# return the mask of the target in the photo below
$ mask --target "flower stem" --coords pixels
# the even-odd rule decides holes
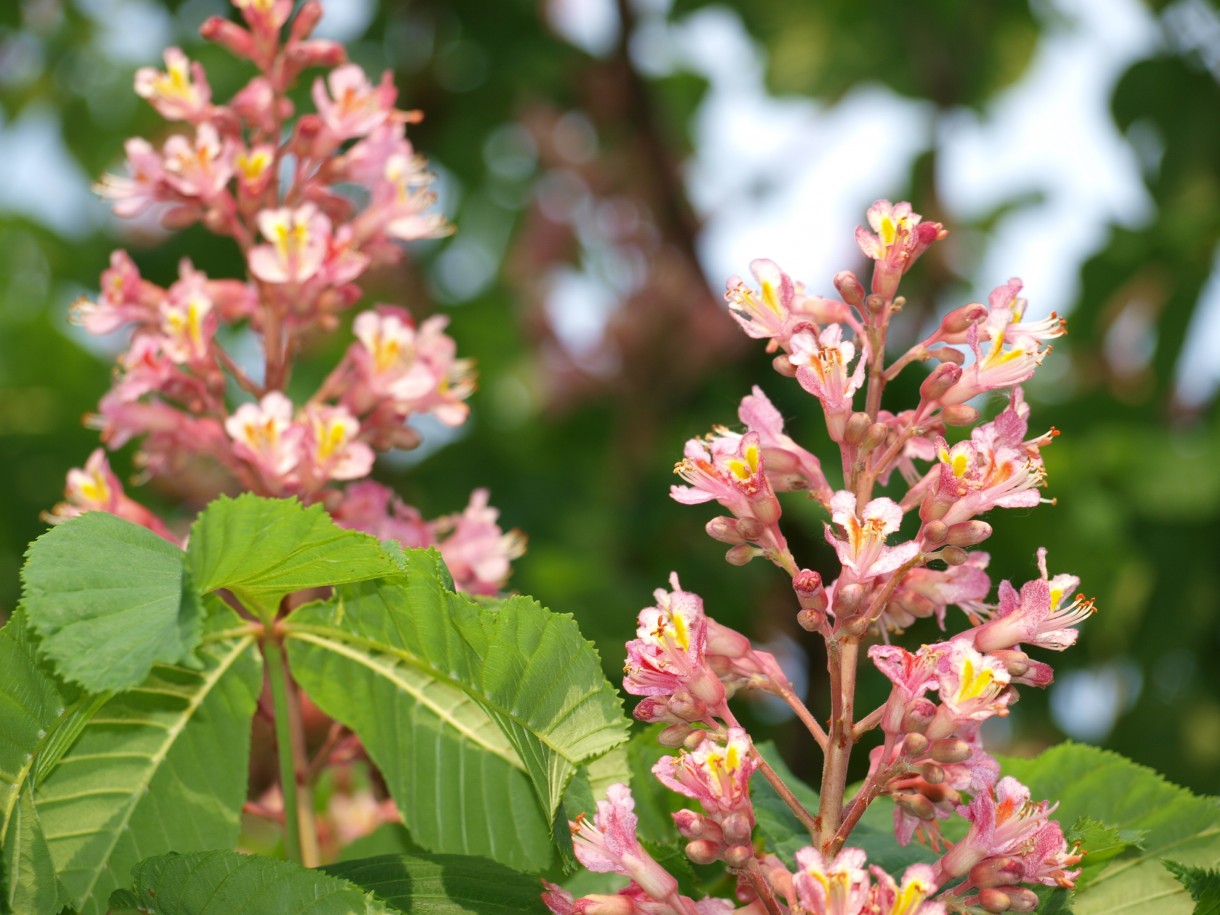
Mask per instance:
[[[757,859],[751,859],[743,870],[744,875],[757,895],[758,899],[762,904],[768,915],[782,915],[782,910],[769,883],[759,867]]]
[[[800,823],[809,831],[811,838],[816,836],[818,829],[817,821],[787,786],[779,775],[762,756],[758,751],[756,747],[752,747],[752,752],[758,764],[758,769],[776,792],[792,811]]]
[[[773,678],[773,682],[778,690],[781,698],[791,707],[798,718],[806,727],[824,752],[827,746],[828,738],[826,733],[819,723],[792,688],[788,682]]]
[[[817,843],[822,853],[826,855],[835,838],[841,820],[849,759],[854,742],[852,718],[853,714],[859,639],[852,636],[845,636],[828,644],[828,659],[832,696],[832,717],[824,764],[819,807]]]
[[[317,834],[314,816],[312,791],[305,777],[307,767],[304,734],[296,688],[287,669],[281,643],[269,639],[263,643],[275,715],[275,729],[281,789],[283,797],[285,821],[285,846],[289,859],[309,868],[320,864]]]

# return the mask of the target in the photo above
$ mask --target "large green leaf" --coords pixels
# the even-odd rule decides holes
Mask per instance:
[[[627,723],[614,690],[605,679],[595,649],[581,637],[573,620],[516,597],[496,606],[481,606],[444,588],[441,561],[434,553],[407,551],[404,574],[340,589],[333,601],[301,608],[284,626],[290,662],[296,678],[325,712],[355,729],[382,772],[415,840],[432,850],[482,855],[520,869],[537,871],[550,861],[549,826],[576,768],[624,741]]]
[[[146,857],[174,850],[185,851],[232,846],[237,838],[239,813],[246,791],[250,722],[261,683],[260,663],[251,635],[227,636],[222,630],[239,622],[233,613],[213,600],[213,613],[199,655],[203,663],[200,670],[158,664],[140,686],[112,697],[84,724],[79,736],[38,787],[34,798],[52,859],[71,903],[86,915],[105,911],[107,897],[125,880],[132,866]]]
[[[294,500],[273,500],[245,494],[234,499],[222,497],[210,503],[193,525],[186,557],[200,592],[207,593],[225,587],[250,609],[266,617],[274,614],[282,597],[294,591],[366,580],[394,572],[394,565],[375,537],[337,527],[320,504],[305,508]]]
[[[338,863],[321,868],[325,872],[356,884],[402,912],[436,915],[509,915],[534,912],[545,913],[548,909],[541,903],[541,884],[537,878],[524,875],[491,861],[468,856],[446,855],[385,855]]]
[[[54,527],[31,544],[23,572],[23,599],[31,629],[41,637],[40,649],[64,678],[78,683],[93,692],[127,688],[144,680],[154,663],[182,663],[198,643],[202,624],[202,607],[185,571],[182,550],[148,530],[104,511],[88,512]]]
[[[0,843],[2,854],[0,911],[52,911],[57,909],[56,881],[32,798],[40,754],[56,724],[68,712],[64,696],[54,680],[38,662],[23,612],[19,612],[0,632],[0,762]]]
[[[1184,866],[1210,868],[1220,859],[1220,800],[1197,796],[1166,781],[1159,774],[1111,752],[1067,742],[1029,760],[1003,759],[1003,769],[1030,787],[1034,799],[1048,799],[1061,803],[1056,815],[1066,825],[1086,817],[1106,824],[1122,835],[1142,834],[1139,847],[1095,862],[1084,858],[1080,890],[1072,897],[1071,908],[1078,915],[1131,912],[1190,913],[1195,907],[1186,889],[1161,862],[1168,859]]]
[[[302,867],[294,863],[258,856],[216,850],[186,854],[167,854],[140,862],[133,868],[134,890],[119,890],[110,900],[113,912],[155,911],[158,915],[379,915],[388,911],[385,905],[345,880]],[[136,904],[151,904],[152,908],[136,909]]]

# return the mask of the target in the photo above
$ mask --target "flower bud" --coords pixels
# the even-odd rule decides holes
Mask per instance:
[[[966,741],[955,738],[942,738],[932,742],[930,750],[930,756],[939,763],[950,764],[962,763],[970,758],[972,751],[970,746]]]
[[[803,568],[793,579],[793,587],[802,610],[824,611],[828,605],[828,598],[820,574],[813,570]]]
[[[725,851],[722,857],[725,862],[729,867],[738,869],[747,865],[754,856],[753,850],[749,846],[738,844],[730,847]]]
[[[693,863],[705,865],[713,863],[719,858],[719,844],[706,840],[698,839],[688,843],[685,848],[686,855]]]
[[[941,767],[931,762],[926,762],[920,766],[920,773],[922,778],[930,785],[939,785],[943,783],[946,777],[945,772]]]
[[[707,710],[706,704],[696,699],[689,691],[681,690],[676,692],[669,698],[668,707],[670,712],[679,719],[687,721],[700,721],[706,716]]]
[[[580,912],[584,915],[631,915],[639,911],[634,900],[621,894],[590,894],[580,900]]]
[[[300,8],[293,20],[290,30],[290,35],[293,40],[300,41],[307,39],[322,17],[323,13],[322,5],[316,0],[308,0]]]
[[[865,307],[868,312],[874,315],[879,315],[885,310],[885,299],[880,295],[873,293],[868,296],[865,300]]]
[[[936,547],[944,543],[948,536],[949,527],[939,520],[934,520],[926,523],[922,529],[921,534],[925,544],[931,547]]]
[[[756,556],[760,554],[759,550],[746,544],[739,544],[726,551],[725,558],[728,563],[735,566],[743,566]]]
[[[965,355],[959,350],[948,347],[940,347],[928,351],[928,356],[942,363],[953,363],[959,365],[963,365],[965,360]]]
[[[671,725],[660,732],[657,737],[658,742],[663,746],[674,748],[682,746],[692,731],[691,725],[684,723],[680,723]]]
[[[750,817],[744,813],[736,812],[724,818],[721,825],[726,841],[739,844],[748,843],[753,829],[753,824]]]
[[[755,518],[745,518],[737,519],[736,528],[738,534],[743,541],[758,541],[762,536],[765,529],[763,524]]]
[[[985,911],[993,913],[1003,913],[1009,911],[1010,901],[1009,895],[998,888],[985,888],[980,890],[978,897],[979,904]]]
[[[833,609],[837,617],[841,618],[849,616],[858,611],[865,595],[865,586],[859,583],[853,583],[837,588],[834,597],[834,605]]]
[[[992,526],[986,522],[974,520],[951,525],[948,529],[946,541],[951,545],[962,547],[977,545],[990,537],[992,533]]]
[[[942,519],[953,506],[956,500],[950,497],[929,493],[921,505],[920,510],[920,517],[923,521],[928,522]]]
[[[872,424],[872,419],[867,413],[858,411],[851,414],[847,421],[843,439],[849,444],[858,445],[863,441],[866,432]]]
[[[988,652],[989,655],[1001,661],[1009,674],[1013,677],[1022,677],[1030,670],[1030,659],[1026,653],[1018,649],[1001,649]]]
[[[922,383],[920,387],[920,394],[922,399],[927,402],[937,402],[961,379],[962,373],[961,367],[951,362],[947,362],[937,366]]]
[[[683,742],[683,748],[692,752],[698,748],[708,736],[708,731],[701,729],[694,729]]]
[[[890,433],[890,428],[883,423],[878,422],[871,425],[868,429],[861,444],[862,451],[870,451],[879,446],[885,442]]]
[[[903,740],[902,747],[902,754],[909,757],[918,757],[923,755],[929,745],[928,739],[921,734],[917,733],[907,733]]]
[[[864,616],[856,616],[847,618],[840,618],[839,623],[839,628],[841,632],[850,637],[856,638],[860,638],[864,636],[872,625],[874,621]]]
[[[807,609],[803,609],[797,613],[797,621],[800,626],[807,631],[811,632],[818,631],[824,624],[827,618],[826,614],[823,610]]]
[[[699,669],[688,681],[689,688],[693,696],[702,703],[714,706],[723,702],[725,697],[724,686],[718,678],[706,669]]]
[[[714,841],[718,837],[706,835],[707,825],[711,825],[706,817],[695,811],[688,809],[682,809],[673,814],[675,825],[682,836],[689,839],[702,838],[708,838]]]
[[[718,541],[734,545],[744,543],[747,538],[740,535],[738,528],[738,523],[735,519],[725,516],[716,516],[705,524],[705,530],[709,536]]]
[[[252,59],[254,52],[254,42],[251,33],[237,24],[219,16],[212,16],[203,22],[199,30],[202,37],[206,40],[215,42],[239,58]]]
[[[955,404],[943,408],[941,412],[941,418],[946,425],[953,426],[966,426],[974,424],[979,419],[979,410],[967,404]]]
[[[834,276],[833,281],[836,289],[846,304],[859,310],[865,298],[865,290],[857,276],[851,271],[841,271]]]
[[[965,550],[955,546],[947,546],[940,550],[937,556],[951,566],[958,566],[963,564],[968,560],[969,555]]]
[[[966,334],[970,327],[985,318],[988,312],[988,308],[980,303],[971,303],[955,309],[947,314],[942,320],[937,334],[938,338],[948,343],[962,343],[966,341]]]
[[[936,706],[928,699],[921,697],[909,703],[902,719],[902,730],[906,733],[920,733],[924,732],[936,716]]]
[[[895,803],[913,816],[923,820],[932,820],[935,815],[935,808],[931,801],[920,793],[903,793],[894,795]]]
[[[969,881],[979,888],[993,888],[1007,886],[1020,882],[1023,875],[1024,870],[1019,859],[1011,856],[997,856],[985,860],[975,865],[969,872]]]
[[[935,613],[937,606],[932,600],[923,595],[912,592],[907,592],[900,596],[897,602],[901,608],[915,618],[924,619],[930,617]]]

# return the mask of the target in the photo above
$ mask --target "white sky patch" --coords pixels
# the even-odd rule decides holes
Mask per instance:
[[[619,36],[619,20],[614,0],[547,0],[545,7],[547,20],[553,29],[568,42],[594,56],[605,56],[613,47]]]
[[[1220,248],[1217,248],[1210,278],[1202,292],[1186,336],[1186,340],[1177,367],[1177,386],[1179,398],[1189,407],[1203,406],[1213,395],[1220,384]]]
[[[340,3],[331,2],[325,5],[325,12],[312,37],[346,43],[351,42],[361,37],[366,31],[374,13],[374,5],[372,0],[344,0]]]
[[[31,106],[25,110],[17,121],[9,124],[0,122],[0,162],[4,162],[5,180],[0,185],[0,211],[20,213],[69,238],[80,238],[94,230],[105,211],[92,192],[91,182],[63,145],[58,115],[40,106]]]

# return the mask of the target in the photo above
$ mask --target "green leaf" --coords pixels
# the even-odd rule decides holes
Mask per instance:
[[[34,642],[27,628],[24,612],[19,611],[0,632],[0,736],[0,811],[0,889],[0,911],[27,912],[55,911],[58,907],[56,881],[32,795],[47,734],[66,713],[65,697],[51,676],[38,661]]]
[[[1220,804],[1215,797],[1199,797],[1164,780],[1159,774],[1111,752],[1067,742],[1029,760],[1007,758],[1001,761],[1004,771],[1028,785],[1035,800],[1044,798],[1061,803],[1056,815],[1064,823],[1086,818],[1111,826],[1129,840],[1143,833],[1140,847],[1094,862],[1088,854],[1082,864],[1081,889],[1072,897],[1071,908],[1078,915],[1131,912],[1190,913],[1194,907],[1187,891],[1161,863],[1167,857],[1188,867],[1213,867],[1220,858]]]
[[[433,915],[515,915],[534,912],[543,913],[548,911],[541,901],[541,884],[536,877],[527,876],[491,861],[473,857],[453,855],[386,855],[324,866],[321,870],[359,886],[400,911]]]
[[[480,606],[443,588],[435,554],[409,550],[404,559],[407,574],[340,589],[334,601],[300,608],[283,627],[293,674],[320,708],[358,733],[387,782],[414,840],[433,851],[478,854],[522,870],[538,871],[550,861],[549,829],[564,790],[576,768],[623,741],[627,725],[616,693],[605,679],[594,647],[583,639],[571,618],[549,612],[530,600],[514,598],[495,606]]]
[[[170,853],[139,862],[133,869],[134,885],[133,891],[119,890],[110,899],[114,906],[130,906],[132,896],[146,902],[157,915],[324,915],[377,915],[388,911],[386,907],[347,881],[285,861],[227,851],[212,850],[187,854]]]
[[[144,680],[154,663],[181,664],[198,644],[202,626],[202,607],[185,571],[182,550],[150,531],[106,512],[94,510],[57,525],[30,545],[23,571],[23,600],[31,629],[41,637],[40,649],[62,676],[93,692],[128,688]]]
[[[756,822],[767,849],[774,852],[789,865],[793,865],[795,852],[811,844],[811,837],[792,811],[761,774],[756,772],[751,779],[751,795],[754,803]],[[785,764],[776,746],[769,741],[757,744],[758,750],[805,808],[816,815],[820,799],[816,791],[799,780]]]
[[[85,915],[104,912],[107,898],[137,862],[153,853],[232,846],[237,840],[239,812],[246,793],[250,722],[261,685],[260,662],[251,636],[230,637],[221,630],[239,622],[234,614],[214,599],[208,636],[200,649],[201,670],[159,664],[140,686],[112,697],[83,727],[79,736],[34,794],[49,850],[70,902]]]
[[[1191,867],[1166,859],[1162,863],[1188,891],[1196,904],[1194,915],[1218,915],[1220,911],[1220,871],[1198,867]]]
[[[226,587],[247,607],[266,618],[274,614],[284,595],[306,589],[362,581],[392,573],[396,567],[375,537],[337,527],[320,504],[305,508],[294,500],[273,500],[245,494],[234,499],[222,497],[210,503],[193,525],[186,558],[200,592],[207,593]]]

